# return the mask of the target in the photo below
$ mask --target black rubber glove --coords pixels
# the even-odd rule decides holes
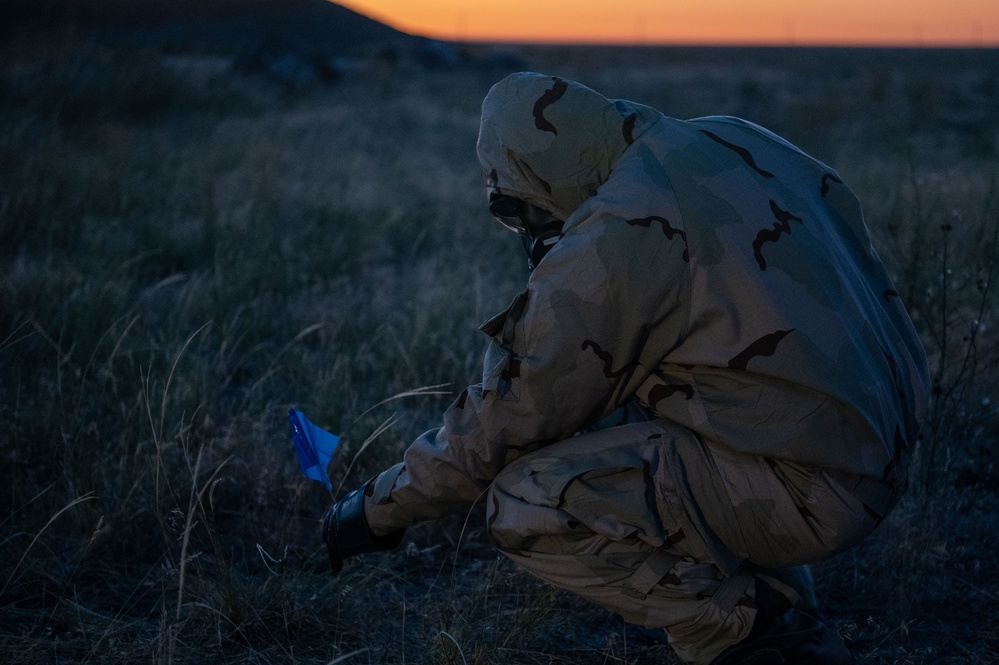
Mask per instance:
[[[402,540],[404,530],[382,537],[375,537],[369,530],[363,509],[366,484],[352,492],[332,506],[323,518],[322,529],[322,536],[327,548],[332,572],[337,573],[341,571],[343,559],[359,554],[394,549]]]

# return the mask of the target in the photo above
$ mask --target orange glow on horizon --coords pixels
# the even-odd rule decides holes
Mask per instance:
[[[338,3],[406,32],[444,40],[502,42],[581,43],[867,45],[904,46],[999,46],[999,3],[994,0],[841,0],[835,4],[824,0],[762,0],[750,3],[740,0],[715,0],[709,3],[698,0],[632,0],[626,3],[612,0],[508,0],[496,3],[466,0],[347,0]]]

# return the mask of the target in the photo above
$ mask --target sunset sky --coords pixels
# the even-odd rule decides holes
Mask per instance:
[[[935,46],[940,45],[999,46],[999,0],[534,0],[336,0],[337,2],[407,32],[448,40],[634,43],[905,45]]]

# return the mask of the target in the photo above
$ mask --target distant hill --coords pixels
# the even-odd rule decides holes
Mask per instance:
[[[164,51],[181,52],[216,52],[239,53],[259,48],[292,49],[300,53],[339,55],[384,45],[407,46],[417,39],[344,7],[324,0],[0,0],[0,24],[10,29],[57,29],[70,26],[109,45],[157,47]]]

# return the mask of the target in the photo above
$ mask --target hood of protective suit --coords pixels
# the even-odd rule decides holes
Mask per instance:
[[[526,72],[513,74],[493,86],[483,101],[477,148],[487,187],[524,200],[552,212],[559,219],[565,220],[606,181],[616,161],[634,140],[663,115],[653,108],[622,100],[611,100],[580,84],[555,77]]]

